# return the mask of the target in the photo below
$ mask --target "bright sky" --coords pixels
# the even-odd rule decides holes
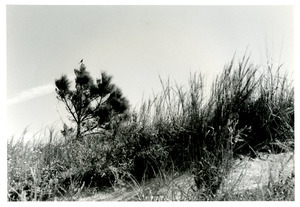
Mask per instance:
[[[266,49],[268,49],[276,62],[284,63],[287,70],[293,71],[293,49],[294,45],[293,34],[293,6],[118,6],[7,6],[6,10],[7,34],[6,40],[7,48],[7,126],[8,136],[18,135],[29,125],[29,131],[36,132],[62,119],[66,121],[66,114],[63,104],[57,101],[54,89],[54,80],[64,74],[68,74],[69,78],[74,81],[73,69],[79,66],[78,62],[82,59],[94,78],[99,77],[101,71],[106,71],[113,76],[113,82],[121,88],[133,107],[139,104],[143,97],[147,98],[154,92],[160,91],[159,75],[165,79],[175,80],[180,84],[187,84],[190,72],[197,71],[207,75],[208,85],[213,76],[221,72],[225,64],[229,62],[235,53],[240,58],[247,48],[252,53],[251,60],[256,64],[264,63]],[[56,127],[60,129],[60,122]]]

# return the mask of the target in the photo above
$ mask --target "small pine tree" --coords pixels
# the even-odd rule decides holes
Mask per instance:
[[[61,78],[55,80],[57,98],[65,104],[67,110],[70,114],[70,120],[76,123],[77,129],[76,136],[77,141],[82,135],[101,129],[107,129],[110,123],[117,118],[122,117],[125,113],[129,106],[128,101],[123,95],[121,89],[111,83],[112,77],[105,72],[101,72],[101,79],[97,79],[95,84],[85,66],[81,61],[79,70],[74,69],[75,77],[75,90],[70,90],[71,83],[66,75],[62,75]]]

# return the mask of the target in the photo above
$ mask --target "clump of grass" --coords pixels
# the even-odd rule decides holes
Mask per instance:
[[[191,76],[188,89],[177,85],[173,86],[168,79],[165,83],[161,79],[162,87],[162,92],[143,104],[139,112],[132,117],[132,122],[127,123],[126,127],[122,127],[117,130],[116,139],[123,150],[122,158],[130,163],[127,169],[140,181],[157,176],[164,176],[168,168],[173,167],[179,172],[192,168],[200,196],[205,194],[204,199],[213,200],[221,184],[231,168],[233,160],[241,155],[256,157],[260,151],[282,152],[283,147],[276,151],[274,146],[289,142],[293,144],[293,87],[289,85],[285,75],[282,79],[278,69],[275,76],[272,75],[274,70],[269,68],[267,74],[258,75],[259,68],[249,63],[249,56],[245,55],[237,65],[233,59],[221,75],[217,77],[212,87],[211,95],[207,100],[203,93],[205,85],[201,74],[195,74]],[[266,91],[272,94],[278,94],[271,97],[266,95]],[[289,144],[283,146],[289,146],[288,150],[292,149]],[[123,163],[119,158],[118,163]],[[286,132],[286,136],[280,136]],[[129,150],[124,150],[125,146]]]
[[[27,200],[33,200],[37,201],[44,200],[52,200],[56,199],[73,200],[78,196],[84,188],[92,188],[97,186],[110,185],[109,180],[111,174],[107,166],[111,163],[106,158],[106,154],[112,147],[105,142],[95,136],[87,137],[81,142],[73,142],[72,136],[65,140],[58,137],[52,137],[54,130],[53,128],[48,142],[37,141],[32,143],[26,142],[22,139],[15,141],[11,140],[8,144],[8,200],[14,201]]]
[[[18,200],[45,200],[58,194],[60,191],[58,184],[58,179],[57,175],[64,169],[62,163],[57,162],[56,158],[60,156],[58,151],[53,151],[52,147],[54,140],[46,144],[42,144],[39,142],[24,142],[25,131],[21,138],[21,139],[14,141],[14,139],[10,140],[7,145],[8,151],[8,199],[13,201]]]

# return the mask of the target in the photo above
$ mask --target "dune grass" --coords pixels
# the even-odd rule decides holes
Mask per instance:
[[[221,187],[231,170],[235,161],[241,157],[258,157],[261,152],[265,152],[274,154],[294,151],[294,88],[292,82],[288,80],[287,75],[281,74],[281,65],[277,68],[268,67],[264,69],[249,63],[250,57],[246,55],[239,61],[233,60],[224,67],[224,71],[214,80],[209,94],[204,94],[205,89],[204,76],[200,74],[191,74],[188,87],[180,86],[161,79],[162,91],[143,103],[140,109],[132,111],[129,120],[115,125],[112,129],[97,134],[85,135],[81,141],[74,141],[74,132],[64,125],[63,133],[56,133],[52,127],[46,140],[25,143],[23,138],[7,142],[8,156],[8,200],[12,201],[73,200],[77,200],[81,197],[91,195],[109,189],[115,192],[130,190],[134,190],[138,192],[135,200],[263,200],[294,200],[294,177],[279,181],[270,186],[237,194],[229,191],[220,193]],[[194,186],[189,188],[180,188],[170,185],[176,176],[188,172],[192,175]],[[155,183],[151,188],[146,185],[151,179]],[[158,190],[168,185],[168,190]]]

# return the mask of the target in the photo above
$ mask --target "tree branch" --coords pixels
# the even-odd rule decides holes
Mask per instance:
[[[75,122],[77,122],[77,119],[74,114],[68,103],[68,102],[64,96],[63,100],[65,104],[67,107],[67,108],[72,116]],[[74,107],[74,104],[73,105]]]

